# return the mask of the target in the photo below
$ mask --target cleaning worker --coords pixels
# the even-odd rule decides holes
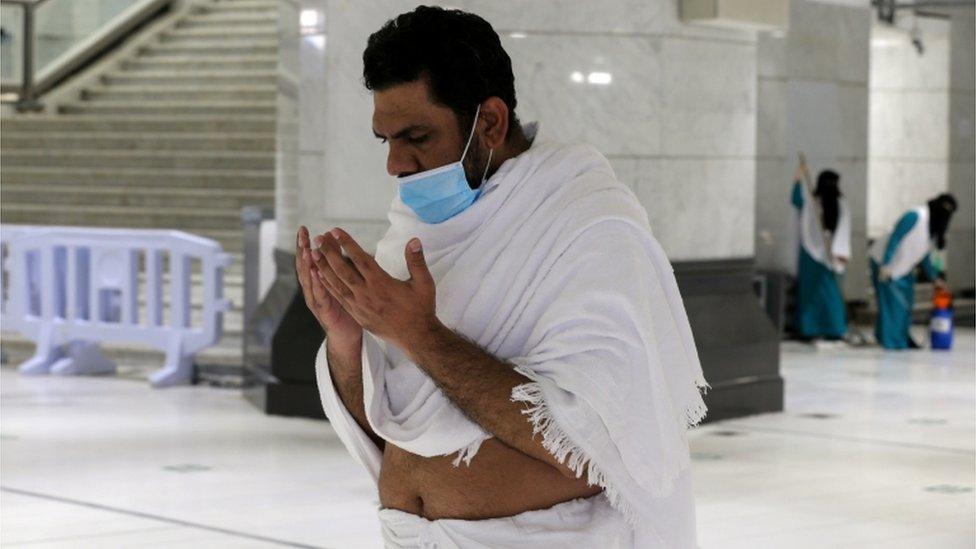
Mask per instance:
[[[812,191],[801,183],[801,178],[806,176],[805,162],[801,159],[795,174],[792,196],[792,203],[798,214],[800,240],[794,313],[795,330],[801,339],[808,340],[824,339],[829,340],[842,340],[847,331],[845,304],[840,283],[851,253],[850,234],[851,230],[850,213],[839,187],[840,175],[832,170],[824,170],[818,175],[816,187]]]
[[[876,240],[870,250],[871,277],[877,299],[878,311],[875,332],[879,344],[886,349],[920,348],[910,335],[909,330],[911,324],[914,299],[915,270],[920,267],[926,276],[935,283],[937,288],[945,288],[945,276],[940,253],[933,254],[933,248],[940,251],[945,248],[945,237],[951,217],[957,208],[957,201],[951,194],[945,193],[932,199],[925,205],[913,208],[901,216],[891,232]]]

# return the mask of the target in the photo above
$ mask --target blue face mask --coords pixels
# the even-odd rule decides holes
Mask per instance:
[[[472,189],[467,181],[463,165],[463,161],[472,141],[480,109],[480,104],[476,110],[475,121],[460,161],[398,179],[400,197],[403,203],[412,209],[423,221],[433,224],[441,223],[466,209],[478,198],[490,163],[493,150],[489,152],[488,163],[478,189]]]

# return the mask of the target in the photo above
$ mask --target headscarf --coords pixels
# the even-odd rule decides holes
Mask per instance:
[[[839,187],[839,181],[840,177],[838,173],[832,170],[827,169],[822,171],[818,176],[815,190],[813,194],[818,197],[821,203],[823,215],[823,225],[825,229],[833,233],[837,229],[839,210],[839,198],[841,194]]]
[[[936,240],[936,247],[941,250],[945,248],[945,236],[951,216],[957,208],[957,203],[954,197],[948,193],[943,193],[928,202],[929,212],[929,229],[930,237]]]

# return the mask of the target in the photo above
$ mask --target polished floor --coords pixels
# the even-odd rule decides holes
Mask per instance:
[[[124,378],[22,378],[7,366],[0,371],[0,544],[4,547],[49,548],[379,547],[374,487],[347,455],[326,422],[267,417],[256,412],[233,391],[199,387],[151,390],[142,382]],[[800,548],[811,547],[956,548],[974,547],[976,440],[976,372],[973,330],[957,332],[957,346],[950,354],[927,351],[891,353],[872,348],[814,348],[789,342],[783,346],[782,367],[787,383],[786,412],[706,425],[691,434],[702,548]]]

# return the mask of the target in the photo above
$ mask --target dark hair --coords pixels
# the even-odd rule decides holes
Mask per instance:
[[[365,87],[372,91],[380,90],[426,78],[433,101],[451,109],[457,116],[463,134],[472,123],[477,105],[492,96],[497,96],[507,105],[509,112],[509,137],[519,128],[515,110],[517,104],[511,60],[503,48],[498,35],[488,22],[476,15],[459,10],[448,10],[437,7],[422,6],[388,21],[370,37],[363,55]]]
[[[958,207],[957,202],[953,195],[944,192],[928,202],[930,214],[929,219],[929,228],[930,236],[935,238],[937,249],[944,249],[946,244],[945,235],[952,215]]]
[[[823,224],[824,228],[832,232],[836,231],[839,213],[839,198],[841,194],[839,187],[840,176],[837,172],[828,169],[823,171],[818,175],[816,187],[814,193],[820,199],[823,212]]]

